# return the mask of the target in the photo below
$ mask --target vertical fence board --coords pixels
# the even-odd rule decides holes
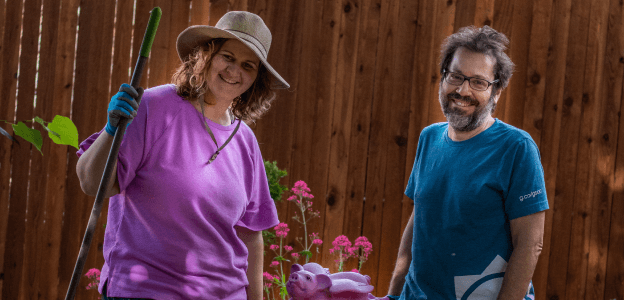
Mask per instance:
[[[210,3],[204,0],[191,0],[191,25],[208,25],[208,21],[210,14]]]
[[[131,61],[132,72],[134,71],[135,65],[138,57],[140,53],[140,49],[145,30],[147,26],[150,16],[150,11],[156,6],[153,0],[136,0],[134,15],[134,23],[132,43],[131,58],[130,63]],[[147,64],[144,69],[144,73],[141,80],[140,86],[146,89],[148,87],[157,85],[149,82],[149,73],[153,65],[157,65],[159,63],[152,58],[153,56],[150,52],[150,57]],[[153,67],[157,70],[159,70],[163,67]],[[160,24],[157,31],[160,32]],[[163,9],[163,17],[165,13]],[[155,41],[158,39],[156,36]]]
[[[390,86],[392,92],[390,102],[391,109],[386,119],[385,134],[386,156],[390,159],[386,159],[384,195],[380,244],[384,247],[378,247],[379,261],[377,269],[378,279],[375,288],[376,294],[383,295],[387,293],[393,270],[381,266],[391,266],[395,263],[402,234],[402,219],[397,216],[397,212],[402,211],[402,205],[405,176],[407,143],[409,128],[409,110],[411,103],[411,86],[412,78],[415,74],[413,64],[404,64],[414,60],[419,54],[413,52],[418,42],[413,38],[417,32],[417,20],[419,13],[418,9],[419,3],[414,1],[400,1],[397,6],[397,15],[392,30],[395,34],[393,41],[393,61],[391,78],[399,78],[403,80],[395,80]]]
[[[47,264],[54,264],[55,269],[48,266],[48,276],[56,276],[50,284],[48,291],[44,298],[49,299],[54,299],[56,295],[64,295],[65,290],[60,288],[61,279],[60,275],[65,265],[73,266],[70,262],[61,259],[62,255],[61,250],[62,231],[66,188],[66,173],[69,168],[67,161],[68,155],[73,155],[74,147],[50,147],[47,169],[54,173],[49,176],[45,190],[50,209],[47,210],[47,217],[46,221],[49,225],[49,232],[48,243],[51,244],[49,258],[59,263],[51,262]],[[53,101],[52,106],[55,114],[69,117],[71,110],[71,99],[73,83],[73,77],[77,21],[78,0],[62,0],[59,9],[58,28],[56,32],[56,51],[54,59],[55,72],[53,76],[54,80],[53,87],[46,89],[45,101]],[[48,93],[52,93],[51,98]]]
[[[454,23],[455,28],[458,29],[462,27],[473,25],[473,22],[475,18],[476,8],[477,4],[477,0],[461,0],[456,2],[456,8],[457,12],[461,12],[454,15],[455,20]]]
[[[610,228],[605,281],[604,299],[624,299],[624,220],[621,216],[624,211],[624,128],[620,114],[622,107],[622,78],[624,74],[624,54],[622,50],[624,43],[624,32],[623,28],[624,22],[624,4],[619,1],[610,1],[608,20],[608,26],[604,74],[604,80],[600,86],[604,87],[604,92],[601,99],[605,99],[600,115],[597,136],[602,136],[596,142],[600,141],[602,145],[599,148],[604,157],[614,156],[609,160],[614,161],[615,165],[612,170],[607,159],[600,167],[611,169],[614,174],[600,173],[602,181],[596,180],[594,184],[602,183],[599,188],[606,188],[605,183],[610,183],[608,187],[613,193],[611,212],[611,224]],[[598,272],[594,270],[594,262],[590,260],[591,264],[588,273],[586,300],[591,296],[599,294],[599,288],[594,292],[590,279]],[[615,138],[615,142],[603,141],[605,135]],[[602,246],[597,243],[592,243],[592,246]],[[613,132],[619,128],[619,132]],[[596,222],[592,224],[600,225]]]
[[[553,230],[550,243],[555,249],[548,253],[549,257],[549,272],[547,280],[546,298],[556,297],[563,288],[554,284],[550,279],[561,275],[561,270],[550,273],[552,261],[563,254],[559,251],[568,251],[554,243],[555,238],[562,234],[556,227],[560,222],[561,214],[556,201],[559,190],[555,188],[557,176],[557,165],[558,161],[561,117],[561,107],[565,79],[562,75],[566,70],[566,57],[568,41],[568,30],[570,19],[570,11],[571,1],[563,0],[554,0],[553,4],[551,22],[551,39],[548,54],[548,65],[546,75],[546,86],[550,87],[546,90],[544,110],[544,128],[540,145],[542,153],[542,162],[545,173],[546,187],[550,205],[554,216],[550,223],[546,222],[546,227],[552,226]]]
[[[32,144],[18,137],[21,141],[21,145],[12,148],[12,177],[10,209],[8,219],[6,252],[5,253],[5,265],[9,266],[5,269],[6,283],[3,292],[3,299],[25,299],[21,284],[30,278],[25,278],[29,272],[24,272],[24,268],[28,269],[31,262],[25,254],[25,243],[31,239],[25,238],[31,233],[33,220],[33,201],[28,200],[28,182],[30,170],[30,163],[31,155],[42,155]],[[24,1],[24,10],[32,13],[25,14],[23,19],[19,70],[17,92],[17,103],[16,116],[17,122],[24,122],[28,128],[35,127],[32,121],[34,110],[35,83],[37,68],[37,53],[39,33],[39,22],[41,14],[41,2],[38,0]]]
[[[118,0],[116,8],[116,17],[114,43],[110,92],[110,97],[117,92],[120,85],[124,83],[130,83],[131,74],[129,73],[134,64],[131,60],[132,55],[131,51],[132,47],[133,30],[134,0]],[[138,40],[142,40],[142,33],[138,29],[135,35]]]
[[[382,2],[378,42],[379,46],[376,57],[377,65],[375,76],[368,155],[369,156],[367,170],[365,197],[362,229],[363,233],[373,245],[381,245],[383,209],[385,196],[384,189],[386,183],[387,155],[387,147],[389,140],[386,125],[390,123],[391,113],[389,103],[392,99],[393,70],[396,59],[394,51],[394,42],[398,43],[396,33],[396,21],[398,17],[399,1]],[[369,259],[362,269],[362,273],[370,275],[372,285],[377,287],[380,251],[374,251],[369,255]],[[367,222],[366,220],[377,220]]]
[[[296,95],[300,97],[308,94],[307,101],[297,101],[293,146],[297,151],[292,151],[291,183],[300,179],[306,181],[316,197],[312,209],[324,212],[326,208],[328,171],[327,165],[330,155],[330,144],[333,109],[333,103],[335,95],[336,67],[338,56],[339,26],[342,6],[334,1],[327,0],[315,6],[315,1],[306,1],[306,11],[316,10],[312,17],[305,16],[302,46],[302,59],[299,77],[299,88],[301,92]],[[307,227],[308,235],[314,232],[322,233],[325,220],[324,213]],[[292,229],[290,239],[296,236],[305,236],[300,227],[296,226]],[[294,205],[290,205],[290,213],[295,211]],[[327,242],[322,248],[328,247]],[[331,270],[333,266],[327,266]]]
[[[178,4],[174,4],[169,0],[154,0],[154,6],[160,7],[162,11],[162,15],[159,24],[154,40],[150,55],[149,71],[148,80],[149,87],[152,87],[168,83],[172,74],[168,74],[168,70],[170,55],[169,51],[175,51],[175,43],[176,39],[172,38],[173,32],[172,25],[180,21],[173,16],[177,11],[172,8],[178,6]],[[142,40],[145,28],[135,28],[137,39]],[[146,14],[148,12],[141,12],[137,11],[137,14],[141,13]],[[179,60],[176,55],[175,62],[177,63]]]
[[[74,92],[72,110],[72,118],[79,132],[81,142],[93,133],[101,130],[106,122],[106,107],[109,100],[113,26],[115,2],[111,1],[95,2],[88,1],[81,3],[78,23],[79,27],[77,45]],[[94,198],[86,195],[82,192],[75,170],[77,159],[74,151],[70,151],[67,169],[67,195],[65,201],[65,212],[62,233],[61,260],[68,263],[60,272],[59,293],[64,295],[67,289],[80,248],[85,229],[90,215]],[[96,229],[95,236],[85,264],[85,272],[91,268],[101,268],[97,260],[103,255],[98,246],[98,234],[102,235],[102,226],[98,225]],[[76,299],[85,298],[91,293],[85,290],[87,280],[81,277],[81,282],[77,289]],[[103,221],[104,217],[100,219],[100,225]],[[106,213],[104,208],[102,214]]]
[[[322,235],[325,239],[326,243],[324,248],[329,249],[329,241],[333,241],[338,236],[343,234],[343,217],[345,213],[345,205],[349,162],[351,127],[353,112],[353,96],[355,80],[357,54],[358,50],[359,23],[363,5],[362,1],[347,1],[341,1],[340,8],[340,17],[334,25],[339,27],[338,51],[337,55],[335,92],[331,127],[330,152],[328,164],[327,193],[327,204],[324,211],[325,217],[324,227]],[[322,261],[326,265],[332,265],[332,257],[326,255]]]
[[[7,96],[1,98],[0,103],[4,109],[0,110],[0,119],[13,122],[15,115],[15,106],[19,48],[22,18],[22,1],[9,1],[5,7],[5,15],[6,19],[2,22],[4,26],[0,63],[2,67],[0,74],[0,85],[1,89]],[[9,278],[9,275],[14,274],[16,267],[11,265],[13,262],[11,257],[12,253],[6,253],[6,247],[16,240],[13,232],[8,232],[9,220],[12,211],[18,203],[11,204],[12,200],[11,193],[12,186],[10,183],[12,165],[12,151],[13,147],[21,147],[13,143],[4,141],[0,150],[1,163],[0,168],[0,193],[0,272],[5,275],[0,280],[0,284],[2,295],[8,294],[7,290],[16,288],[13,286],[7,288],[7,284],[15,284],[14,278]],[[9,132],[13,132],[8,126],[3,126]],[[22,140],[23,147],[29,146]],[[10,262],[7,264],[7,256]]]
[[[596,101],[600,95],[596,93],[601,85],[603,73],[602,69],[607,26],[605,14],[608,8],[608,1],[597,1],[587,8],[590,12],[589,16],[584,77],[584,81],[581,102],[581,111],[580,130],[578,142],[578,153],[574,199],[574,206],[572,220],[568,277],[566,281],[566,294],[572,299],[585,299],[586,289],[585,283],[587,278],[588,255],[591,251],[590,247],[591,202],[586,200],[590,198],[593,192],[593,182],[596,175],[596,160],[593,140],[598,140],[595,134],[595,124],[600,112],[600,107]]]
[[[51,222],[55,221],[60,224],[58,211],[54,205],[52,193],[47,193],[48,179],[53,178],[56,170],[49,168],[49,159],[56,159],[65,161],[67,146],[58,146],[52,143],[46,132],[42,131],[44,142],[42,149],[43,155],[33,155],[31,161],[27,221],[23,273],[23,279],[21,283],[21,291],[27,299],[44,298],[48,299],[55,296],[58,278],[49,274],[58,274],[59,257],[50,256],[58,252],[58,245],[54,238],[57,232],[50,231],[54,226]],[[57,45],[58,19],[60,4],[54,1],[43,1],[42,29],[40,42],[38,83],[36,89],[36,106],[34,115],[40,117],[46,121],[52,121],[55,115],[53,93],[54,85],[55,61]],[[58,152],[62,157],[53,155]],[[37,129],[41,128],[37,124]],[[54,149],[58,147],[62,149]]]
[[[507,53],[515,65],[515,70],[511,80],[506,90],[508,90],[505,111],[500,111],[501,116],[504,112],[504,118],[508,124],[518,127],[522,127],[524,116],[524,110],[518,108],[522,108],[526,97],[526,84],[527,64],[530,40],[530,33],[532,17],[532,1],[522,1],[518,2],[514,2],[513,15],[508,17],[512,20],[510,33],[508,36],[510,43]]]
[[[61,114],[70,117],[73,86],[74,82],[74,71],[75,51],[79,0],[62,0],[58,36],[58,50],[56,59],[57,71],[55,77],[54,99],[61,102],[61,107],[56,106]],[[59,258],[57,299],[64,299],[76,258],[73,253],[77,253],[74,248],[70,255],[67,254],[69,247],[65,247],[64,242],[68,240],[64,226],[68,216],[65,210],[67,199],[77,199],[74,196],[70,197],[65,195],[75,194],[82,191],[71,190],[67,183],[67,178],[64,174],[69,174],[73,171],[65,159],[73,155],[71,147],[66,154],[56,154],[64,156],[61,164],[54,165],[60,161],[49,160],[53,166],[58,166],[58,174],[50,184],[48,190],[53,189],[57,191],[51,200],[56,203],[54,216],[58,218],[60,213],[60,220],[51,223],[53,227],[52,231],[54,236]]]
[[[578,136],[580,128],[581,108],[586,52],[587,37],[590,6],[571,5],[568,47],[565,77],[565,86],[563,96],[561,124],[560,130],[561,134],[559,149],[557,174],[562,175],[556,179],[555,209],[561,213],[555,219],[554,227],[556,230],[552,236],[552,244],[559,250],[556,256],[550,256],[550,267],[566,272],[569,276],[570,250],[572,221],[571,216],[574,211],[576,169],[578,165],[577,155],[578,151]],[[566,295],[566,283],[567,279],[560,275],[551,273],[548,279],[552,284],[555,294],[562,298],[575,297],[572,295]]]
[[[165,76],[160,84],[165,84],[171,82],[171,78],[176,69],[181,63],[181,62],[176,50],[176,46],[177,36],[185,29],[189,26],[190,12],[190,0],[177,0],[171,7],[171,26],[170,24],[167,52],[168,54],[166,68],[159,68],[160,70],[153,72],[163,72]]]
[[[510,39],[511,39],[513,27],[513,23],[516,18],[515,5],[521,5],[520,2],[503,1],[499,1],[495,3],[494,11],[493,28],[504,34]],[[496,107],[493,116],[498,118],[507,123],[505,112],[507,109],[510,90],[508,87],[507,89],[503,90]],[[506,53],[511,57],[511,49],[507,49]],[[513,47],[515,43],[512,39],[509,46]],[[512,77],[511,83],[515,80],[515,76]],[[526,4],[526,1],[521,2]]]
[[[353,108],[351,119],[351,133],[349,138],[348,169],[348,175],[346,180],[345,211],[342,222],[343,234],[352,239],[362,235],[363,223],[363,212],[366,195],[365,191],[368,156],[369,138],[371,130],[372,107],[375,77],[377,67],[376,62],[377,53],[379,49],[378,41],[382,7],[382,1],[376,0],[361,1],[360,33],[357,40],[356,67],[356,73],[354,77]],[[330,263],[336,258],[328,255],[330,244],[334,237],[325,236],[326,245],[323,252],[326,256],[323,262]]]
[[[492,21],[494,17],[494,8],[495,0],[477,0],[476,3],[475,13],[474,20],[474,26],[480,27],[485,25],[492,26]]]
[[[454,17],[456,13],[456,7],[453,1],[437,1],[436,16],[434,20],[433,45],[434,54],[428,63],[431,65],[430,83],[435,85],[436,87],[429,90],[429,94],[425,94],[426,99],[439,99],[438,95],[439,85],[441,78],[439,60],[441,46],[445,38],[454,32]],[[428,110],[427,117],[425,121],[427,125],[439,122],[445,122],[446,120],[442,112],[439,104],[435,105],[429,105]]]
[[[524,105],[524,118],[522,128],[530,134],[540,149],[542,160],[545,154],[540,143],[543,130],[543,121],[544,100],[546,85],[546,77],[548,61],[548,51],[550,36],[550,18],[552,7],[552,1],[547,1],[535,0],[533,6],[533,12],[529,50],[526,75],[527,76],[526,97]],[[553,211],[551,202],[551,209],[546,211],[546,218],[543,241],[543,248],[533,278],[533,282],[536,292],[536,297],[540,299],[545,299],[546,283],[548,270],[552,224]],[[552,190],[547,190],[547,196],[552,199]]]
[[[613,299],[618,293],[622,295],[623,261],[617,261],[617,256],[622,257],[623,249],[621,235],[621,218],[622,212],[621,198],[622,184],[616,180],[622,177],[617,174],[623,170],[617,168],[621,163],[622,121],[621,115],[622,79],[622,44],[623,38],[622,27],[622,3],[610,3],[608,22],[608,28],[605,58],[605,77],[599,86],[603,92],[600,114],[598,119],[596,132],[594,136],[596,163],[595,161],[596,176],[592,179],[593,192],[588,200],[591,207],[591,232],[589,238],[589,252],[585,299]],[[619,208],[619,214],[614,213]]]
[[[436,3],[425,0],[419,2],[415,40],[420,42],[416,43],[414,51],[415,55],[414,59],[413,68],[414,75],[412,79],[411,100],[407,144],[405,172],[402,191],[404,191],[412,171],[416,153],[420,132],[427,126],[429,107],[439,107],[435,98],[427,97],[435,92],[438,68],[429,62],[437,58],[439,51],[439,45],[433,42],[435,38],[434,34],[437,12],[437,7]],[[414,206],[413,201],[406,196],[403,196],[402,221],[401,223],[402,233],[405,228],[410,217],[414,210]]]

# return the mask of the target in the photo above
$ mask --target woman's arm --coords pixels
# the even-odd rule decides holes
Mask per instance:
[[[103,131],[90,147],[80,157],[77,163],[76,168],[77,175],[80,181],[82,190],[88,195],[92,196],[96,196],[112,143],[114,138],[109,134]],[[119,184],[117,178],[117,165],[115,164],[108,187],[106,190],[105,197],[109,197],[119,193]]]
[[[244,242],[248,250],[248,262],[247,277],[249,284],[247,291],[247,299],[254,300],[262,300],[262,281],[263,259],[263,240],[261,231],[254,231],[241,227],[236,227],[238,237]]]

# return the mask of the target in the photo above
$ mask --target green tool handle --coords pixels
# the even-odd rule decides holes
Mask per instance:
[[[83,239],[79,254],[66,295],[65,300],[73,300],[80,280],[92,241],[96,226],[101,213],[105,192],[116,164],[119,150],[125,132],[128,119],[122,118],[118,124],[117,129],[106,164],[86,230]],[[159,7],[155,7],[151,12],[149,22],[142,42],[140,54],[137,60],[137,63],[132,76],[131,84],[135,89],[139,86],[144,68],[151,49],[162,12]]]

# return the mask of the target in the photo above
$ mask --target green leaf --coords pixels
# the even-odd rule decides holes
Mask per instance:
[[[58,133],[59,137],[55,136],[53,133],[49,133],[49,137],[57,144],[68,145],[75,147],[77,149],[79,148],[78,137],[78,131],[76,127],[72,121],[68,118],[60,115],[56,115],[51,123],[49,123],[48,128],[55,133]]]
[[[45,123],[47,123],[44,120],[39,117],[35,117],[34,120],[34,121],[38,123],[50,134],[50,133],[54,135],[59,138],[60,138],[60,135],[57,133],[49,129]]]
[[[24,123],[20,121],[16,126],[16,124],[12,124],[13,129],[15,134],[23,138],[27,141],[33,144],[42,154],[41,149],[43,142],[41,134],[38,130],[27,127]]]
[[[2,128],[0,126],[0,133],[10,139],[10,140],[16,142],[19,146],[19,142],[15,139],[6,131]]]
[[[312,256],[312,252],[308,250],[305,250],[298,252],[302,255],[306,255],[304,256],[310,257]]]

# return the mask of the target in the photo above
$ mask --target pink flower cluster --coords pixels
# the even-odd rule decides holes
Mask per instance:
[[[352,244],[351,243],[347,237],[343,235],[339,235],[332,243],[333,247],[334,248],[330,249],[330,253],[332,254],[337,251],[342,251],[340,250],[347,252],[350,248]]]
[[[372,251],[372,243],[370,243],[366,237],[363,236],[359,236],[355,241],[354,247],[350,248],[349,250],[349,254],[353,256],[358,256],[358,250],[362,249],[362,255],[361,260],[367,260],[369,255]]]
[[[101,273],[99,269],[93,268],[89,270],[88,270],[85,276],[91,280],[92,280],[86,287],[87,290],[95,289],[99,289],[98,288],[100,281],[100,277]]]
[[[311,191],[308,187],[306,183],[300,180],[295,183],[293,188],[291,189],[294,194],[295,194],[288,198],[289,201],[295,200],[297,195],[302,197],[305,198],[312,199],[315,197],[309,192]]]
[[[275,280],[279,280],[279,276],[275,275],[275,276],[267,272],[264,272],[263,274],[263,278],[265,282],[265,288],[270,288],[275,281]]]
[[[288,231],[290,231],[287,224],[285,223],[280,223],[273,229],[276,231],[276,235],[281,238],[285,238],[287,235]]]
[[[353,248],[351,243],[347,237],[343,235],[336,237],[336,239],[332,242],[333,248],[329,250],[331,254],[337,253],[339,257],[335,261],[339,267],[339,271],[341,271],[343,263],[350,257],[357,257],[359,262],[357,271],[366,260],[367,260],[369,255],[372,251],[372,245],[365,236],[361,236],[356,239]],[[361,249],[361,255],[359,254]]]

